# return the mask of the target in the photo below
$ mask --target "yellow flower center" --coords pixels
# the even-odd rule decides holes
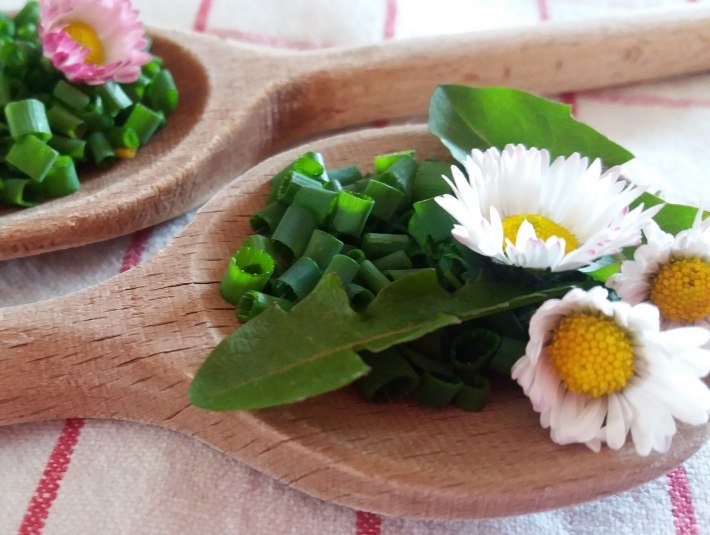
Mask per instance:
[[[573,392],[595,398],[622,390],[634,373],[634,351],[628,335],[613,319],[584,313],[578,313],[564,317],[555,330],[547,349],[551,361],[567,388]]]
[[[580,246],[575,235],[563,226],[544,216],[535,214],[524,214],[520,215],[514,215],[505,217],[502,221],[504,233],[504,241],[506,238],[515,244],[518,231],[523,221],[527,220],[533,227],[537,237],[545,241],[552,236],[556,236],[565,240],[565,253],[568,253]]]
[[[97,65],[102,65],[105,59],[103,45],[96,32],[92,27],[85,23],[80,21],[72,21],[62,31],[79,44],[90,51],[84,63],[89,63]]]
[[[663,317],[672,321],[687,322],[694,322],[710,315],[710,262],[697,258],[685,258],[672,261],[661,268],[651,284],[650,300],[658,307]]]

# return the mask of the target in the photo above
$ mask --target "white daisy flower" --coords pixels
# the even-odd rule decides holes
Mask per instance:
[[[640,230],[661,208],[655,207],[644,211],[642,205],[629,212],[628,207],[643,191],[619,178],[620,168],[614,167],[603,173],[601,160],[591,162],[576,153],[567,158],[560,157],[550,164],[549,151],[508,144],[502,152],[494,148],[483,151],[474,149],[464,163],[468,178],[456,167],[452,167],[453,183],[447,179],[455,196],[448,194],[435,198],[439,205],[458,221],[451,233],[457,240],[479,254],[490,257],[500,263],[534,269],[549,269],[554,272],[573,270],[588,266],[601,257],[618,252],[624,247],[640,243]]]
[[[598,452],[603,442],[613,449],[622,448],[629,432],[637,453],[644,456],[653,451],[666,452],[676,431],[675,419],[693,425],[705,424],[710,414],[710,391],[702,379],[710,370],[710,352],[700,347],[710,339],[709,330],[696,327],[686,327],[660,332],[658,309],[650,304],[631,305],[620,301],[607,301],[607,289],[596,287],[587,292],[579,289],[570,290],[561,300],[549,300],[540,307],[530,321],[530,338],[525,354],[513,367],[512,376],[522,387],[540,416],[541,426],[550,428],[552,440],[559,444],[582,443]]]
[[[643,230],[648,242],[636,249],[633,260],[623,262],[619,273],[611,277],[606,285],[615,290],[622,299],[633,304],[649,301],[659,308],[664,326],[668,327],[691,324],[710,328],[710,217],[702,222],[702,211],[699,211],[693,226],[675,236],[662,231],[654,221]]]

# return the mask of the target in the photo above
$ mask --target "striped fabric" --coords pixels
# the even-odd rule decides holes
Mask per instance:
[[[73,419],[0,428],[0,533],[43,534],[184,533],[414,535],[435,534],[579,534],[594,533],[693,534],[705,532],[710,524],[710,446],[704,448],[681,467],[646,485],[610,498],[550,512],[486,521],[431,522],[382,517],[325,503],[292,490],[191,439],[169,431],[131,423]],[[678,7],[688,0],[361,0],[357,2],[345,0],[135,0],[147,25],[187,28],[268,46],[304,49],[485,29],[543,24],[549,20],[571,20],[609,14],[629,16],[651,7]],[[637,181],[661,188],[670,198],[710,206],[710,74],[666,82],[560,96],[573,105],[576,115],[630,148],[639,157],[627,172]],[[190,213],[162,225],[100,244],[0,264],[0,306],[31,302],[74,291],[134,267],[157,251],[192,218]],[[1,9],[16,9],[22,2],[0,1]]]

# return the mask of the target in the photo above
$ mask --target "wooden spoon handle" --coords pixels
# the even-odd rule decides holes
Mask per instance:
[[[175,276],[169,282],[158,270],[173,271],[166,257],[167,263],[150,263],[100,285],[72,295],[31,304],[0,309],[0,425],[35,420],[71,417],[114,417],[161,422],[187,406],[186,389],[190,382],[184,370],[191,370],[215,342],[209,337],[210,326],[199,328],[200,340],[192,323],[198,321],[191,311],[204,308],[195,294],[196,286]],[[184,359],[195,359],[186,364]]]
[[[692,7],[682,10],[603,20],[548,23],[532,27],[404,41],[350,50],[335,50],[303,56],[290,63],[309,72],[295,77],[296,85],[282,92],[281,98],[289,100],[290,106],[275,106],[284,112],[295,134],[299,126],[307,125],[309,117],[317,117],[319,124],[307,126],[325,130],[374,120],[426,114],[428,98],[436,86],[443,83],[463,83],[473,85],[505,85],[545,94],[592,89],[670,76],[710,70],[710,8]],[[328,106],[327,114],[319,112],[322,102]]]

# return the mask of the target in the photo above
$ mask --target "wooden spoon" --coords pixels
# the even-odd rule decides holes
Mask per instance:
[[[477,518],[517,514],[564,506],[618,492],[661,475],[694,453],[705,440],[707,427],[681,427],[668,454],[638,458],[632,447],[595,454],[583,446],[560,447],[552,443],[526,398],[514,386],[495,391],[482,413],[466,413],[456,409],[435,411],[403,403],[384,405],[367,403],[351,388],[296,404],[251,412],[208,413],[190,406],[186,393],[194,373],[212,348],[236,326],[233,308],[220,299],[218,287],[229,256],[251,232],[247,218],[265,204],[268,179],[297,156],[309,149],[323,151],[329,167],[354,163],[368,169],[374,154],[416,148],[419,157],[448,157],[442,145],[422,127],[400,127],[349,134],[321,141],[268,160],[236,180],[203,207],[175,241],[148,263],[98,286],[73,295],[36,304],[0,309],[0,424],[69,417],[115,418],[147,422],[188,434],[292,486],[323,499],[356,508],[394,515],[436,518]]]
[[[397,42],[382,45],[304,53],[277,51],[225,42],[209,36],[173,31],[155,31],[155,51],[164,57],[181,90],[181,104],[163,131],[134,159],[99,172],[88,172],[79,193],[24,210],[0,211],[0,260],[85,244],[125,234],[173,217],[205,201],[227,182],[277,150],[323,132],[382,119],[425,115],[431,91],[440,83],[502,84],[546,94],[602,87],[710,69],[710,9],[700,6],[677,11],[599,21],[552,23],[535,27]]]

